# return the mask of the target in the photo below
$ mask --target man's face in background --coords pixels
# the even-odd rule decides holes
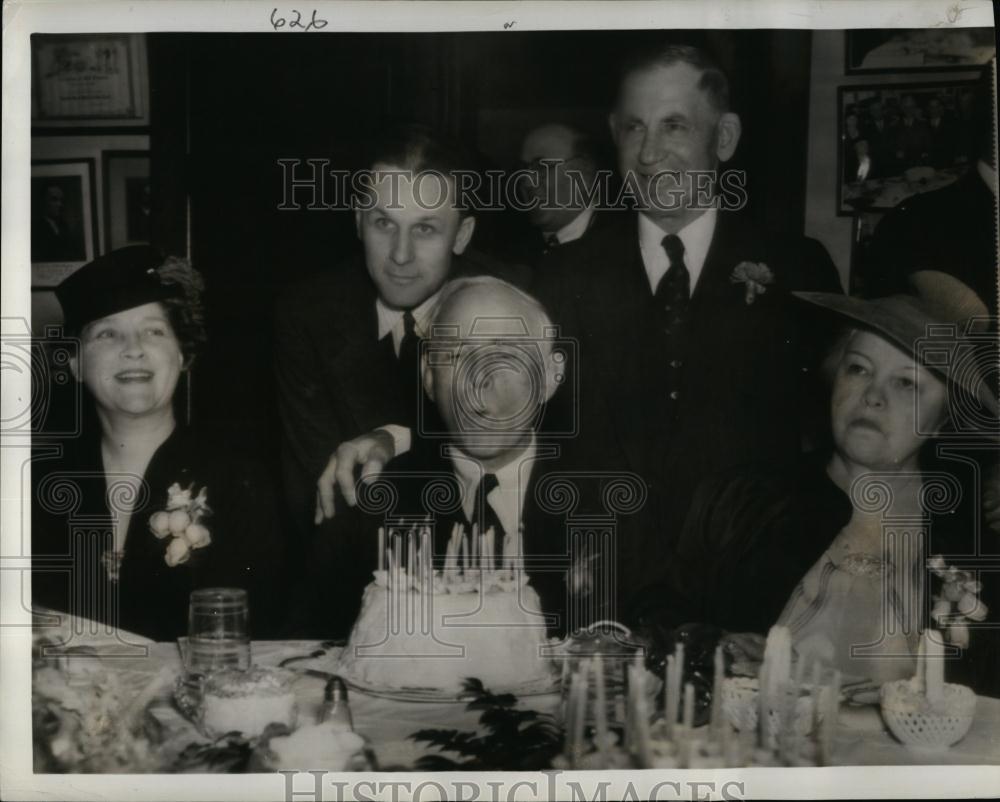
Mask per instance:
[[[537,205],[528,212],[531,224],[545,233],[555,232],[572,221],[585,208],[574,189],[571,171],[578,173],[577,181],[588,187],[594,178],[596,166],[589,159],[578,156],[576,148],[578,135],[568,127],[560,125],[546,125],[529,132],[522,145],[521,160],[526,167],[535,173],[535,181],[530,184],[525,180],[521,185],[522,200],[526,202],[537,199]],[[543,160],[559,162],[556,164],[542,164]],[[558,206],[566,206],[570,208],[553,208]]]

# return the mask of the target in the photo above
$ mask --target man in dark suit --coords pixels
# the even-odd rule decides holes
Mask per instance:
[[[476,221],[470,211],[457,208],[452,172],[465,167],[461,150],[421,126],[405,126],[387,133],[374,147],[369,163],[372,179],[354,214],[364,253],[333,270],[293,286],[279,300],[276,318],[276,375],[283,436],[283,468],[287,497],[297,531],[305,537],[316,515],[316,481],[339,443],[385,424],[413,425],[421,392],[417,357],[419,341],[440,288],[451,275],[471,275],[503,269],[467,251]],[[386,430],[385,436],[400,436],[400,430]]]
[[[390,461],[379,477],[359,482],[357,507],[341,511],[317,533],[309,565],[318,575],[307,583],[312,590],[310,631],[318,636],[345,632],[356,615],[363,591],[377,563],[377,529],[430,528],[436,567],[440,569],[456,524],[469,537],[475,525],[477,533],[489,533],[497,567],[510,555],[516,568],[523,568],[539,595],[548,631],[559,635],[603,614],[596,589],[607,585],[590,573],[590,566],[611,565],[609,559],[596,559],[601,539],[573,540],[566,517],[601,502],[603,477],[570,474],[557,446],[538,435],[537,428],[549,400],[559,384],[563,362],[552,336],[553,326],[536,300],[506,282],[492,277],[455,279],[444,286],[422,352],[423,382],[427,397],[438,411],[442,428],[415,430],[411,450]],[[347,576],[336,563],[337,544],[357,531],[357,559],[362,569]],[[570,510],[555,483],[572,483],[581,504]],[[339,605],[331,605],[324,574],[337,577]],[[568,605],[571,588],[581,591],[587,602]]]
[[[538,271],[536,290],[567,338],[579,338],[579,392],[571,401],[579,407],[580,434],[566,450],[577,449],[573,462],[636,472],[647,482],[650,500],[631,539],[621,542],[621,594],[661,569],[699,481],[719,471],[750,460],[790,461],[801,449],[800,422],[812,401],[807,382],[816,347],[789,292],[808,288],[839,291],[837,273],[823,247],[811,239],[767,236],[737,212],[720,209],[711,196],[699,199],[692,176],[697,171],[713,174],[735,151],[741,132],[739,117],[729,109],[726,77],[703,53],[692,48],[668,47],[638,56],[624,71],[618,102],[609,119],[625,187],[634,187],[639,213],[620,212],[615,222],[553,253]]]
[[[578,239],[599,222],[602,216],[597,210],[602,201],[598,179],[599,160],[593,140],[581,130],[564,124],[548,123],[534,128],[526,134],[521,147],[521,166],[526,172],[519,185],[521,201],[532,206],[526,213],[533,235],[525,239],[525,261],[535,265],[548,252]]]

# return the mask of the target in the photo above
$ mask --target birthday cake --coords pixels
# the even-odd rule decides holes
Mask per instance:
[[[527,583],[526,573],[509,559],[479,558],[479,554],[494,552],[486,543],[480,553],[462,551],[453,540],[442,568],[434,570],[426,537],[418,553],[412,546],[405,571],[399,553],[391,554],[364,592],[361,609],[341,658],[339,672],[349,683],[371,690],[433,692],[460,695],[465,679],[478,678],[489,690],[552,690],[556,680],[554,662],[542,654],[546,639],[546,626],[537,592]]]

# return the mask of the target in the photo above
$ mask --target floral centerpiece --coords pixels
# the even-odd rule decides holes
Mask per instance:
[[[142,703],[121,682],[115,672],[107,671],[94,659],[70,654],[56,658],[44,657],[43,649],[60,646],[43,636],[36,636],[33,646],[32,707],[34,750],[34,771],[38,773],[120,773],[155,772],[161,767],[156,751],[143,729],[145,721],[144,710],[139,708]]]

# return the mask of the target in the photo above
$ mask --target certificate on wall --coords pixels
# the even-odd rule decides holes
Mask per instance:
[[[102,34],[98,35],[33,35],[32,40],[33,70],[33,124],[38,125],[142,125],[148,123],[145,100],[146,80],[144,36],[130,34]]]

